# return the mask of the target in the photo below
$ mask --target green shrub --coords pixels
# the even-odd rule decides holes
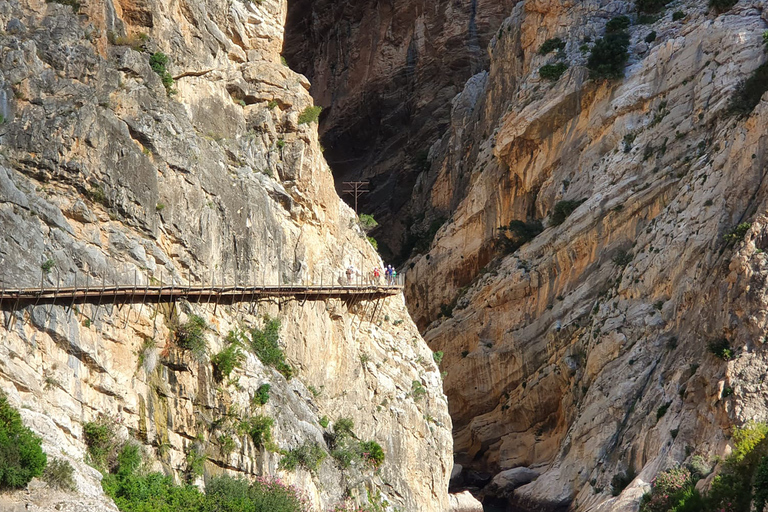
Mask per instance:
[[[250,330],[251,338],[251,349],[263,363],[274,368],[289,380],[292,378],[293,371],[291,367],[286,363],[284,354],[278,343],[281,324],[280,320],[265,315],[263,329],[254,328]]]
[[[612,493],[613,496],[617,496],[633,481],[636,476],[635,471],[630,467],[626,472],[620,473],[614,475],[611,481]]]
[[[433,359],[437,365],[440,365],[442,360],[444,356],[444,352],[442,351],[435,351],[437,352],[433,352]]]
[[[385,459],[385,455],[381,446],[375,441],[370,441],[366,442],[361,442],[359,446],[361,451],[362,459],[367,463],[378,469],[383,463]]]
[[[567,217],[571,215],[585,200],[564,200],[556,203],[549,223],[553,226],[557,226],[563,223]]]
[[[213,374],[216,381],[220,382],[229,377],[231,373],[235,368],[240,368],[246,356],[241,351],[239,343],[230,343],[221,351],[213,356],[211,360],[213,367]]]
[[[23,425],[19,412],[8,403],[6,396],[0,393],[0,490],[22,488],[34,477],[38,477],[42,474],[47,462],[47,458],[41,447],[41,439],[28,428]]]
[[[657,409],[657,415],[656,413],[657,421],[661,419],[666,413],[672,402],[668,402],[663,404]]]
[[[262,415],[255,415],[241,422],[240,431],[248,434],[256,447],[258,448],[262,448],[268,445],[272,439],[272,434],[271,429],[274,424],[273,418]]]
[[[160,76],[162,83],[165,88],[167,93],[170,96],[176,92],[173,90],[174,80],[172,76],[168,71],[167,66],[169,62],[168,56],[161,52],[156,52],[150,56],[149,63],[150,66],[153,71]]]
[[[624,68],[628,60],[629,35],[625,32],[609,33],[595,42],[587,61],[587,66],[590,70],[590,77],[597,79],[616,79],[623,78],[624,74]]]
[[[204,359],[207,348],[207,342],[204,335],[206,327],[206,323],[204,319],[197,315],[191,315],[186,323],[176,328],[175,336],[177,345],[181,348],[192,352],[195,357],[200,360]]]
[[[558,37],[554,37],[556,38],[547,39],[541,46],[538,51],[539,55],[545,55],[553,51],[558,51],[564,49],[567,44]]]
[[[745,222],[735,227],[728,233],[723,236],[723,238],[727,244],[731,245],[737,242],[742,240],[751,227],[751,223]]]
[[[266,383],[259,386],[250,403],[255,406],[261,406],[265,405],[268,401],[270,397],[270,393],[271,385]]]
[[[83,430],[84,438],[87,448],[88,458],[87,462],[103,472],[107,472],[114,463],[117,455],[118,449],[115,432],[111,421],[107,418],[102,416],[96,422],[87,422],[83,424]]]
[[[328,454],[316,443],[306,443],[294,449],[284,453],[278,465],[279,469],[283,469],[289,471],[293,471],[298,467],[302,467],[309,471],[316,472]]]
[[[760,101],[763,95],[768,89],[768,61],[757,68],[749,78],[738,86],[730,102],[729,108],[731,112],[740,115],[747,115],[751,113]]]
[[[709,0],[709,6],[716,14],[720,14],[726,12],[732,8],[736,4],[738,0]]]
[[[696,490],[692,487],[695,483],[688,468],[676,467],[659,473],[653,482],[653,487],[650,493],[647,494],[642,498],[640,510],[643,512],[666,512],[683,500],[691,500],[691,491]],[[702,496],[698,496],[700,500]]]
[[[368,236],[367,239],[368,241],[375,250],[378,251],[378,243],[376,239],[374,237]]]
[[[671,0],[636,0],[636,6],[639,12],[651,14],[660,12]]]
[[[141,466],[143,459],[140,447],[134,443],[128,442],[123,445],[118,452],[116,460],[117,468],[116,470],[118,474],[129,474],[135,472]]]
[[[48,259],[43,263],[42,263],[40,268],[44,273],[48,274],[55,266],[55,261],[52,259]]]
[[[330,421],[328,417],[326,416],[324,416],[318,420],[318,422],[323,428],[327,428],[329,424]]]
[[[626,31],[629,27],[631,23],[629,18],[626,16],[619,16],[609,20],[606,24],[606,34],[614,33],[618,33]]]
[[[352,419],[347,417],[343,417],[338,419],[334,422],[333,429],[335,435],[337,440],[340,439],[350,437],[354,437],[353,428],[354,430],[354,423]]]
[[[218,441],[220,448],[221,453],[226,457],[230,455],[236,448],[236,444],[234,438],[228,434],[224,434],[218,437]]]
[[[500,233],[497,242],[503,252],[509,254],[515,252],[518,248],[532,240],[543,231],[543,227],[540,221],[536,220],[534,221],[526,222],[519,220],[513,220],[506,226],[501,226],[499,229]]]
[[[713,354],[719,358],[727,361],[733,358],[733,352],[727,339],[723,338],[718,340],[713,341],[708,344],[708,350]]]
[[[562,62],[558,62],[554,64],[549,64],[542,66],[539,70],[540,77],[547,80],[552,81],[557,81],[568,68],[567,64]]]
[[[417,380],[412,380],[412,387],[411,394],[416,401],[417,401],[424,397],[427,393],[426,389],[421,382]]]
[[[353,462],[359,460],[359,456],[358,452],[348,447],[341,447],[339,448],[335,448],[331,453],[332,458],[335,460],[340,468],[345,469],[349,468]]]
[[[656,40],[657,34],[655,31],[651,31],[644,39],[646,43],[650,43]]]
[[[185,475],[188,482],[192,482],[203,475],[206,461],[207,461],[207,456],[201,448],[195,445],[189,447],[186,453],[186,464]]]
[[[681,20],[681,19],[685,18],[686,14],[684,12],[680,11],[675,11],[672,16],[672,20],[675,21]]]
[[[233,478],[226,476],[213,478],[206,483],[206,494],[201,493],[197,487],[188,484],[176,486],[171,478],[156,472],[147,474],[128,467],[118,467],[116,472],[105,476],[102,480],[102,486],[106,494],[113,499],[119,510],[126,512],[310,512],[311,508],[308,500],[299,490],[269,477],[257,477],[255,482],[249,484],[246,480]]]
[[[360,214],[358,218],[358,223],[363,231],[367,233],[375,228],[380,224],[374,219],[373,215],[365,214]]]
[[[301,113],[299,116],[298,121],[299,125],[312,123],[317,121],[322,110],[322,106],[307,106]]]
[[[74,479],[74,469],[67,459],[53,458],[48,463],[41,477],[50,487],[74,492],[78,489]]]

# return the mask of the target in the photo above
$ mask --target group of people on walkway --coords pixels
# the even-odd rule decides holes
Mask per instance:
[[[388,265],[384,270],[384,277],[387,285],[392,286],[397,285],[397,272],[392,265]],[[357,275],[362,275],[360,271],[353,266],[355,265],[350,265],[346,270],[347,283],[350,285],[354,283]],[[376,285],[381,284],[381,279],[382,273],[380,268],[376,267],[370,274],[368,284],[372,284]]]

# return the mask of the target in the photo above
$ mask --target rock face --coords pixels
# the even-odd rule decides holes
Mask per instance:
[[[729,108],[738,85],[767,59],[762,36],[767,24],[765,2],[740,2],[729,12],[716,16],[698,2],[676,3],[650,25],[633,24],[626,78],[612,82],[589,80],[585,57],[611,17],[627,13],[635,21],[634,5],[625,2],[557,3],[529,0],[517,4],[490,44],[490,71],[476,74],[452,103],[451,126],[432,150],[432,172],[417,184],[416,204],[430,204],[424,223],[450,216],[425,254],[409,262],[408,305],[431,348],[444,351],[445,387],[454,424],[456,459],[466,470],[493,473],[520,467],[532,468],[541,476],[514,490],[511,498],[516,510],[636,510],[638,498],[657,472],[696,455],[723,455],[732,425],[768,418],[761,375],[766,371],[766,214],[768,198],[763,179],[768,160],[768,103],[765,96],[749,115],[734,115]],[[497,240],[508,235],[498,230],[512,221],[543,222],[543,231],[510,253]],[[610,497],[612,476],[634,469],[639,475],[618,498]],[[560,60],[570,66],[556,83],[540,79],[539,67]],[[706,348],[723,340],[735,351],[735,359],[724,363]],[[551,219],[557,203],[570,200],[576,209],[559,226]],[[544,40],[557,37],[566,43],[561,54],[539,55]],[[673,9],[686,12],[684,20],[672,21]],[[743,222],[751,223],[742,233],[733,229]]]
[[[295,0],[289,6],[285,54],[289,63],[312,81],[311,92],[315,102],[325,108],[320,129],[324,151],[338,181],[370,180],[372,194],[361,197],[362,211],[375,214],[382,227],[375,233],[385,254],[398,254],[401,250],[408,221],[409,203],[417,177],[428,167],[427,153],[431,145],[448,126],[451,100],[462,88],[467,79],[487,66],[486,46],[515,2],[511,0],[474,0],[463,2],[429,0],[381,2],[367,0],[345,4],[328,0],[317,1]]]
[[[339,200],[317,139],[316,124],[298,124],[299,113],[312,103],[307,79],[280,64],[286,1],[238,2],[216,0],[176,2],[95,0],[83,3],[76,14],[70,6],[36,0],[0,4],[0,113],[0,262],[4,287],[166,283],[337,283],[348,264],[367,270],[382,264],[356,223],[354,213]],[[98,473],[84,463],[83,422],[112,417],[122,436],[140,440],[162,470],[179,478],[186,469],[185,454],[199,448],[206,454],[205,477],[225,472],[246,475],[278,474],[306,490],[316,510],[331,509],[348,495],[361,503],[374,495],[403,510],[444,511],[448,505],[447,485],[451,466],[451,424],[437,366],[407,313],[401,296],[378,301],[313,301],[271,300],[252,305],[221,306],[180,303],[174,306],[83,305],[75,308],[35,306],[3,314],[0,325],[0,387],[41,437],[48,453],[60,453],[75,464],[80,495],[67,498],[33,492],[3,498],[38,510],[71,509],[66,503],[93,501],[88,510],[116,510],[101,492]],[[312,441],[327,449],[319,419],[352,418],[358,438],[380,442],[387,458],[378,472],[363,465],[342,472],[329,456],[316,473],[278,471],[278,452],[256,449],[247,436],[236,436],[234,452],[226,453],[218,440],[232,425],[254,413],[273,416],[276,448],[289,450]],[[281,343],[295,376],[290,381],[250,353],[234,382],[216,382],[208,357],[199,360],[174,345],[172,329],[195,314],[205,319],[208,356],[220,350],[229,331],[261,326],[265,313],[282,320]],[[262,408],[250,404],[257,387],[270,383],[272,399]],[[157,66],[157,51],[169,57],[165,66]]]

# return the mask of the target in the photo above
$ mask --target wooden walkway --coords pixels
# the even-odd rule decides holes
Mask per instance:
[[[240,302],[252,302],[267,298],[291,298],[299,300],[324,300],[337,298],[348,301],[372,300],[402,293],[403,285],[393,285],[353,284],[348,286],[294,285],[202,286],[168,285],[159,286],[113,285],[97,285],[91,288],[81,287],[0,289],[0,310],[13,311],[31,305],[53,305],[72,306],[77,304],[90,303],[100,305],[121,304],[168,303],[183,299],[193,303],[214,304],[232,304]]]

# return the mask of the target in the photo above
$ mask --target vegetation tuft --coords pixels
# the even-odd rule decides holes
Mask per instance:
[[[66,459],[54,458],[48,462],[48,463],[42,475],[42,479],[51,487],[73,492],[77,490],[77,486],[74,479],[74,470],[71,464]]]
[[[240,425],[240,432],[248,434],[256,447],[261,448],[266,447],[272,440],[272,434],[271,429],[274,424],[273,418],[262,415],[256,415],[242,421]]]
[[[299,124],[309,124],[318,121],[322,108],[321,106],[307,106],[301,113],[299,116],[298,121]]]
[[[725,361],[731,360],[734,356],[733,351],[728,340],[724,338],[717,340],[713,341],[708,344],[708,350],[717,357]]]
[[[205,356],[207,348],[207,342],[204,335],[206,327],[206,323],[204,319],[197,315],[191,315],[186,323],[176,328],[175,335],[176,342],[179,347],[185,350],[191,351],[198,360],[203,360]]]
[[[168,56],[161,52],[156,52],[151,55],[149,61],[150,66],[154,72],[160,76],[162,83],[166,90],[168,96],[170,96],[176,92],[173,88],[174,82],[172,75],[168,72],[167,68],[169,61]]]
[[[211,357],[211,361],[213,366],[213,374],[216,381],[221,382],[226,378],[228,378],[234,369],[241,367],[245,357],[241,349],[241,345],[236,339],[234,342],[232,337],[228,336],[227,339],[229,342],[223,350]]]
[[[250,403],[254,406],[261,406],[265,405],[268,401],[270,397],[270,392],[271,386],[267,383],[260,385],[252,399]]]
[[[328,454],[316,443],[304,443],[304,444],[292,450],[283,453],[283,456],[279,463],[279,469],[283,469],[289,471],[294,471],[297,467],[301,467],[309,471],[316,472]]]
[[[284,353],[278,343],[281,324],[280,319],[264,316],[264,324],[262,329],[254,328],[250,331],[251,338],[250,343],[251,349],[263,363],[274,368],[289,380],[292,378],[293,370],[286,362]]]

